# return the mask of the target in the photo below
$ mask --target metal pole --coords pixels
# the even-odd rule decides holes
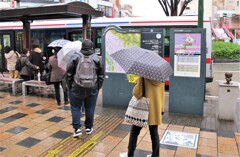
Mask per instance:
[[[198,0],[198,28],[203,28],[203,20],[204,6],[204,0]]]

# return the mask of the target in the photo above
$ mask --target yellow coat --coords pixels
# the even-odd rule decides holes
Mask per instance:
[[[164,83],[163,83],[156,81],[151,80],[144,78],[145,90],[145,97],[149,98],[150,102],[149,107],[149,117],[148,124],[151,125],[161,125],[162,123],[162,112],[164,112],[164,102],[165,94]],[[133,95],[138,99],[142,97],[142,81],[141,76],[136,82],[136,84],[133,89]]]

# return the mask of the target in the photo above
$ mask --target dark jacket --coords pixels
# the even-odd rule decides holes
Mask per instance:
[[[32,71],[35,70],[36,70],[36,66],[32,64],[31,63],[29,60],[29,59],[25,54],[21,54],[20,60],[21,62],[22,68],[20,72],[20,75],[28,76],[32,76]]]
[[[104,72],[101,59],[100,58],[93,50],[81,50],[80,52],[74,53],[70,60],[68,66],[67,64],[65,80],[67,85],[69,89],[74,88],[80,88],[80,86],[75,83],[74,80],[74,76],[76,73],[77,66],[81,56],[80,55],[79,53],[81,53],[88,56],[93,54],[95,54],[93,56],[92,58],[94,62],[96,65],[96,72],[98,79],[97,78],[97,83],[95,87],[99,89],[101,88],[103,83],[104,77]]]
[[[41,51],[42,50],[38,48],[34,48],[32,52],[30,53],[29,58],[30,62],[35,65],[39,67],[41,72],[43,71],[44,64],[43,63],[43,57]]]

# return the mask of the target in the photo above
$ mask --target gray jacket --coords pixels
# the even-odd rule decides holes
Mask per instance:
[[[50,57],[49,60],[48,67],[51,71],[51,77],[50,81],[53,82],[61,82],[65,73],[65,71],[59,67],[58,66],[58,60],[56,56],[54,55]]]
[[[36,70],[37,69],[35,65],[31,64],[28,57],[24,54],[22,54],[20,58],[21,63],[22,67],[21,72],[20,70],[20,75],[28,76],[32,76],[33,70]]]

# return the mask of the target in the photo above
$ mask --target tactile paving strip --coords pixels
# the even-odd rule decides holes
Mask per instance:
[[[111,116],[100,116],[95,119],[94,126],[94,130],[91,135],[86,135],[84,131],[84,127],[82,130],[84,134],[78,137],[80,138],[74,138],[70,136],[59,143],[40,156],[45,157],[55,157],[59,156],[78,157],[84,156],[87,153],[100,141],[115,129],[119,124],[123,122],[123,118],[118,118]]]

